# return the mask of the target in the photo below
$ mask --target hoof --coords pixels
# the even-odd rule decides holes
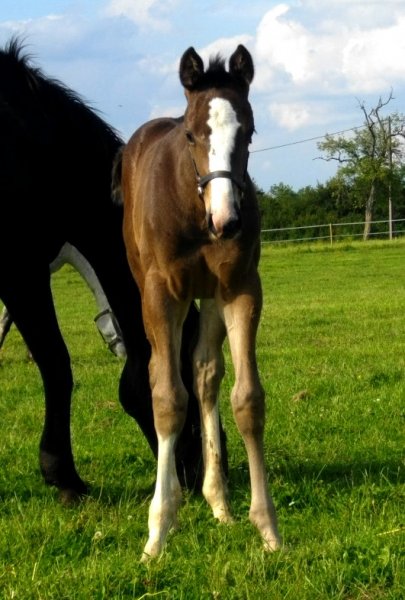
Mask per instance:
[[[59,493],[59,499],[62,505],[68,507],[73,507],[78,505],[82,501],[84,497],[86,497],[87,493],[79,492],[73,489],[62,489]]]
[[[221,509],[221,510],[213,512],[215,518],[221,523],[230,525],[235,523],[234,519],[229,511],[230,510],[225,510]]]
[[[156,541],[156,542],[152,544],[149,541],[146,545],[141,556],[140,561],[142,563],[148,563],[153,560],[157,558],[161,553],[162,549],[162,545]]]
[[[44,450],[40,450],[40,468],[46,484],[50,486],[56,486],[60,491],[60,498],[63,504],[69,505],[77,503],[82,497],[88,495],[88,487],[79,476],[72,462],[57,456]]]
[[[264,550],[267,552],[273,552],[281,550],[283,548],[283,544],[281,538],[277,537],[267,538],[265,536],[263,543]]]
[[[141,557],[140,559],[140,563],[145,564],[149,563],[152,559],[153,557],[145,552],[143,552]]]

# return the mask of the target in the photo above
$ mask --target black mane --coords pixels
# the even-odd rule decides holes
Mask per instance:
[[[77,93],[57,79],[45,75],[41,69],[31,65],[32,56],[25,52],[24,44],[19,38],[13,37],[6,45],[4,50],[0,49],[0,102],[21,109],[25,109],[29,106],[31,110],[38,106],[38,112],[53,118],[53,125],[56,121],[61,126],[63,118],[64,129],[68,130],[73,126],[77,129],[84,121],[86,128],[90,127],[93,134],[104,141],[106,135],[114,147],[122,145],[123,141],[116,130],[104,121],[96,109],[92,107]]]
[[[225,59],[218,53],[217,55],[210,57],[209,61],[209,65],[207,71],[207,73],[212,72],[212,73],[217,72],[224,72],[226,71],[225,64]]]
[[[210,57],[208,67],[202,76],[198,84],[197,89],[204,90],[212,88],[240,87],[240,82],[226,70],[225,59],[219,54]]]

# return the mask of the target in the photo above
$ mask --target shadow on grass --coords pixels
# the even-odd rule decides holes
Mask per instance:
[[[272,471],[273,475],[295,482],[306,480],[315,482],[319,480],[337,485],[339,488],[353,487],[364,484],[364,482],[379,481],[383,478],[387,482],[394,484],[404,483],[405,479],[405,474],[404,465],[400,460],[383,462],[373,459],[362,461],[323,463],[317,462],[290,460],[286,459],[283,463],[276,466]]]
[[[405,481],[405,471],[403,463],[392,461],[384,462],[371,460],[367,461],[339,462],[325,464],[314,462],[300,461],[290,458],[268,469],[268,477],[270,489],[277,499],[277,506],[300,508],[314,503],[314,494],[319,500],[323,495],[330,503],[335,497],[346,496],[363,487],[372,488],[375,495],[380,492],[384,495],[390,494],[393,487],[398,486],[398,494],[401,494],[400,487]],[[250,500],[250,494],[245,493],[250,490],[249,472],[247,463],[242,463],[238,467],[230,469],[229,486],[231,498],[244,498],[245,503]]]
[[[269,485],[272,491],[278,498],[278,505],[288,506],[297,504],[295,497],[301,498],[301,503],[307,495],[310,503],[311,490],[322,485],[326,488],[329,497],[345,494],[364,485],[382,488],[399,485],[405,483],[405,469],[400,460],[384,462],[371,459],[367,461],[337,462],[326,464],[319,462],[298,460],[292,457],[277,458],[274,465],[268,468]],[[118,471],[114,480],[109,475],[100,485],[99,480],[89,484],[89,494],[83,498],[84,502],[89,499],[107,507],[115,506],[125,502],[141,504],[150,501],[154,492],[156,469],[154,460],[144,461],[141,471],[139,461],[134,458],[133,475],[129,476],[127,470]],[[25,477],[20,476],[14,486],[11,480],[0,487],[0,501],[2,505],[2,513],[7,512],[7,505],[16,501],[23,505],[35,500],[45,504],[54,501],[58,501],[59,491],[53,487],[49,487],[42,481],[39,473],[31,473]],[[243,504],[250,499],[250,481],[247,461],[230,467],[228,481],[230,496],[234,501],[240,499]],[[193,491],[190,497],[201,497],[201,492]],[[132,462],[128,456],[127,465]]]

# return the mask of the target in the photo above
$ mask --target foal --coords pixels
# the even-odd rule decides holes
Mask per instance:
[[[187,411],[187,393],[181,377],[180,347],[182,326],[191,302],[200,298],[201,317],[198,342],[193,357],[194,387],[200,406],[205,470],[203,492],[216,518],[223,522],[231,522],[225,477],[222,470],[219,432],[218,391],[224,372],[222,345],[227,333],[235,372],[235,383],[231,397],[234,416],[247,450],[251,482],[252,496],[249,516],[260,532],[267,550],[276,550],[280,544],[274,507],[268,490],[263,451],[263,434],[265,418],[264,393],[259,379],[255,351],[256,336],[262,305],[262,290],[257,268],[260,251],[260,218],[253,185],[247,173],[248,149],[254,129],[253,115],[248,99],[249,87],[254,75],[253,61],[247,49],[240,44],[229,60],[228,72],[221,57],[212,60],[206,72],[201,57],[191,47],[182,56],[179,75],[187,100],[187,110],[181,119],[162,118],[149,121],[136,131],[124,149],[122,160],[122,190],[124,201],[124,237],[131,269],[141,292],[144,323],[152,349],[149,371],[153,402],[154,420],[158,438],[158,461],[156,486],[149,512],[149,538],[144,549],[143,560],[158,555],[162,549],[169,529],[176,524],[176,513],[181,500],[181,491],[175,468],[174,451]]]

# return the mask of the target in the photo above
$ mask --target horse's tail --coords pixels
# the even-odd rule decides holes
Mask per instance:
[[[123,205],[122,190],[121,184],[122,166],[122,158],[124,146],[123,144],[118,150],[115,156],[113,163],[112,169],[111,192],[112,200],[114,204],[119,205]]]

